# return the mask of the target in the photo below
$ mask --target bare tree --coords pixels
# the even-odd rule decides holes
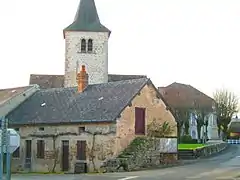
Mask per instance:
[[[183,125],[184,127],[184,133],[185,135],[189,134],[189,109],[187,108],[176,108],[173,110],[175,118],[177,122],[178,131],[178,135],[179,139],[182,133]]]
[[[198,141],[200,141],[201,137],[201,130],[203,127],[203,133],[202,138],[204,138],[204,140],[207,140],[207,132],[208,120],[208,116],[211,111],[211,108],[203,107],[199,107],[198,105],[198,107],[194,109],[194,112],[195,118],[197,122],[197,129],[198,137]]]
[[[222,138],[225,138],[227,134],[228,125],[230,122],[234,114],[238,112],[238,98],[234,93],[229,91],[225,89],[220,89],[222,90],[217,90],[214,94],[214,99],[216,102],[217,121],[218,125],[218,133],[220,136],[221,128],[222,126],[223,135],[225,136]]]

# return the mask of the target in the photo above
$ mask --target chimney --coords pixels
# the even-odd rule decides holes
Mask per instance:
[[[88,85],[88,75],[85,68],[85,65],[82,65],[81,68],[80,72],[77,74],[77,78],[78,90],[79,93],[83,92],[84,90]]]

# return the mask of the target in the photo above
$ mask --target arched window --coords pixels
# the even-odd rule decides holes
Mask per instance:
[[[83,39],[81,41],[81,52],[86,52],[86,41],[87,40]]]
[[[90,39],[88,41],[88,52],[92,52],[93,50],[93,41],[94,40]]]

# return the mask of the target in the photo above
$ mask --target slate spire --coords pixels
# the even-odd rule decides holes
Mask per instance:
[[[111,31],[103,25],[101,24],[97,11],[96,5],[94,0],[80,0],[80,1],[77,12],[75,16],[75,18],[72,24],[71,24],[63,30],[66,31],[81,31],[100,32],[108,32],[110,35]]]

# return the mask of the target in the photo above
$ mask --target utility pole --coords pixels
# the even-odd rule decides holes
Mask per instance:
[[[7,140],[6,136],[7,132],[7,127],[8,123],[6,118],[2,117],[1,122],[1,143],[0,154],[1,152],[0,158],[1,156],[0,161],[0,180],[3,180],[4,173],[3,168],[4,170],[4,152],[6,152],[6,145]]]
[[[6,169],[7,173],[6,176],[6,180],[10,180],[11,178],[11,166],[10,168],[11,155],[9,151],[10,135],[8,131],[8,120],[3,117],[2,119],[1,117],[1,139],[0,158],[0,180],[3,180],[4,178],[4,170],[3,172],[4,166],[4,152],[7,152],[6,163]]]
[[[1,140],[0,149],[0,180],[3,180],[3,162],[4,158],[3,154],[4,154],[3,148],[4,150],[3,146],[4,142],[3,144],[4,139],[4,135],[3,130],[5,124],[5,120],[2,116],[2,118],[0,118],[1,123],[1,127],[0,131],[1,130],[0,134],[1,132],[0,136]]]

